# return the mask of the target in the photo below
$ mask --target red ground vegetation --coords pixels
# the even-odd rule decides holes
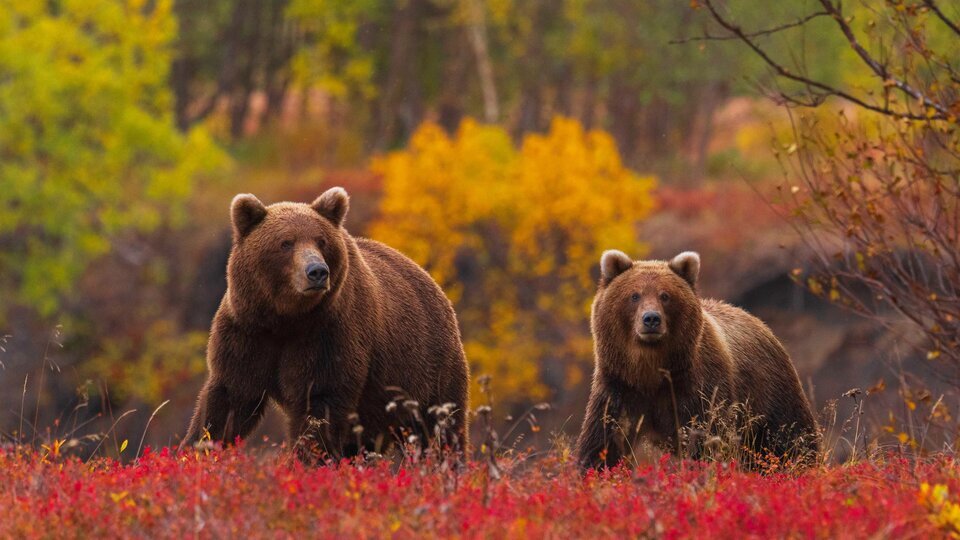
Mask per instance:
[[[771,537],[843,538],[948,536],[960,482],[957,465],[951,457],[916,461],[894,458],[815,470],[798,475],[746,473],[728,465],[682,463],[667,459],[643,467],[581,476],[575,469],[552,458],[506,461],[501,479],[491,479],[484,463],[473,462],[458,474],[422,463],[398,467],[386,462],[306,468],[282,455],[262,456],[242,449],[201,453],[146,452],[131,465],[100,457],[87,462],[72,458],[55,460],[34,451],[7,449],[0,452],[0,537],[285,537],[303,534],[311,536],[416,538],[437,536],[474,538],[557,537]]]

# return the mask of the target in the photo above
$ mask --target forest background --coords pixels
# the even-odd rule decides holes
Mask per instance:
[[[113,430],[116,440],[141,438],[156,446],[179,441],[203,377],[207,329],[225,288],[224,270],[230,247],[228,205],[234,193],[252,192],[265,201],[309,201],[328,187],[342,184],[353,197],[347,229],[386,242],[428,268],[455,304],[474,378],[491,375],[490,394],[473,385],[474,406],[495,400],[500,423],[543,401],[551,404],[522,444],[542,448],[579,427],[593,365],[588,318],[602,250],[616,248],[637,257],[666,258],[690,248],[702,254],[702,294],[726,299],[759,315],[784,340],[817,409],[844,419],[853,411],[873,418],[872,429],[895,445],[927,445],[901,422],[916,415],[956,436],[952,416],[958,359],[956,110],[959,12],[929,2],[853,1],[837,19],[828,2],[701,2],[602,0],[0,0],[0,438],[11,441],[57,439],[78,430]],[[939,206],[922,244],[908,232],[857,245],[860,232],[898,216],[895,201],[837,187],[883,185],[875,166],[889,164],[890,179],[914,164],[902,149],[918,150],[928,175],[913,197]],[[889,256],[914,270],[887,280],[872,267],[891,268]],[[257,435],[278,441],[283,435],[268,421]],[[860,51],[887,69],[881,77]],[[828,201],[860,201],[837,211]],[[947,142],[933,152],[934,131]]]

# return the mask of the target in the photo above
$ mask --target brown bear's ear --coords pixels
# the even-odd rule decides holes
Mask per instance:
[[[258,224],[263,220],[267,213],[267,209],[259,199],[251,194],[239,194],[233,198],[231,206],[231,215],[235,238],[240,239],[249,234],[254,228]]]
[[[346,191],[341,187],[335,187],[329,189],[317,198],[311,205],[314,210],[337,226],[341,226],[349,208],[349,198]]]
[[[671,270],[688,282],[691,286],[695,288],[699,273],[700,267],[700,257],[698,253],[690,251],[680,253],[668,263]]]
[[[633,266],[633,262],[631,258],[620,250],[607,250],[602,255],[600,263],[601,265],[601,274],[603,283],[607,284],[619,275]]]

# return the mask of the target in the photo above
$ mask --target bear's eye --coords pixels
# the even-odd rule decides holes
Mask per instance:
[[[641,297],[640,293],[636,292],[635,292],[631,295],[631,299],[634,303],[635,302],[639,301]]]
[[[660,300],[662,303],[666,303],[670,300],[670,296],[669,294],[665,292],[661,292],[659,296]]]
[[[326,245],[326,241],[322,238],[317,238],[315,242],[317,247],[321,249],[323,249]]]
[[[280,245],[281,249],[284,251],[289,251],[293,248],[294,242],[291,240],[284,240]]]

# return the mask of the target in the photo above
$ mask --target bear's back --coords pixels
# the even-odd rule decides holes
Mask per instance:
[[[384,302],[397,303],[397,307],[409,309],[411,300],[422,307],[430,315],[431,323],[450,329],[451,318],[454,314],[451,304],[440,288],[429,274],[415,262],[397,250],[377,241],[364,238],[355,238],[358,250],[377,282]],[[452,329],[459,332],[454,323]]]
[[[714,321],[719,331],[719,336],[729,354],[733,369],[736,386],[739,392],[760,388],[767,389],[772,384],[774,389],[782,383],[784,373],[793,375],[794,371],[788,354],[769,328],[761,320],[742,309],[718,300],[702,299],[703,311],[708,315],[707,321]]]
[[[365,289],[366,301],[376,303],[377,317],[368,322],[377,327],[372,352],[370,378],[371,391],[378,394],[384,386],[401,386],[413,398],[426,402],[442,392],[440,388],[446,385],[449,378],[465,377],[467,370],[455,314],[450,302],[430,275],[413,261],[395,249],[374,240],[355,238],[357,249],[369,272],[364,272],[364,279],[357,282]],[[419,377],[410,377],[413,372],[420,373]]]
[[[751,414],[762,416],[764,421],[774,426],[788,426],[793,424],[802,429],[813,429],[814,422],[797,373],[785,349],[766,324],[744,310],[721,301],[704,299],[702,303],[703,309],[719,328],[719,336],[729,352],[734,370],[734,384],[737,402],[746,403]]]

